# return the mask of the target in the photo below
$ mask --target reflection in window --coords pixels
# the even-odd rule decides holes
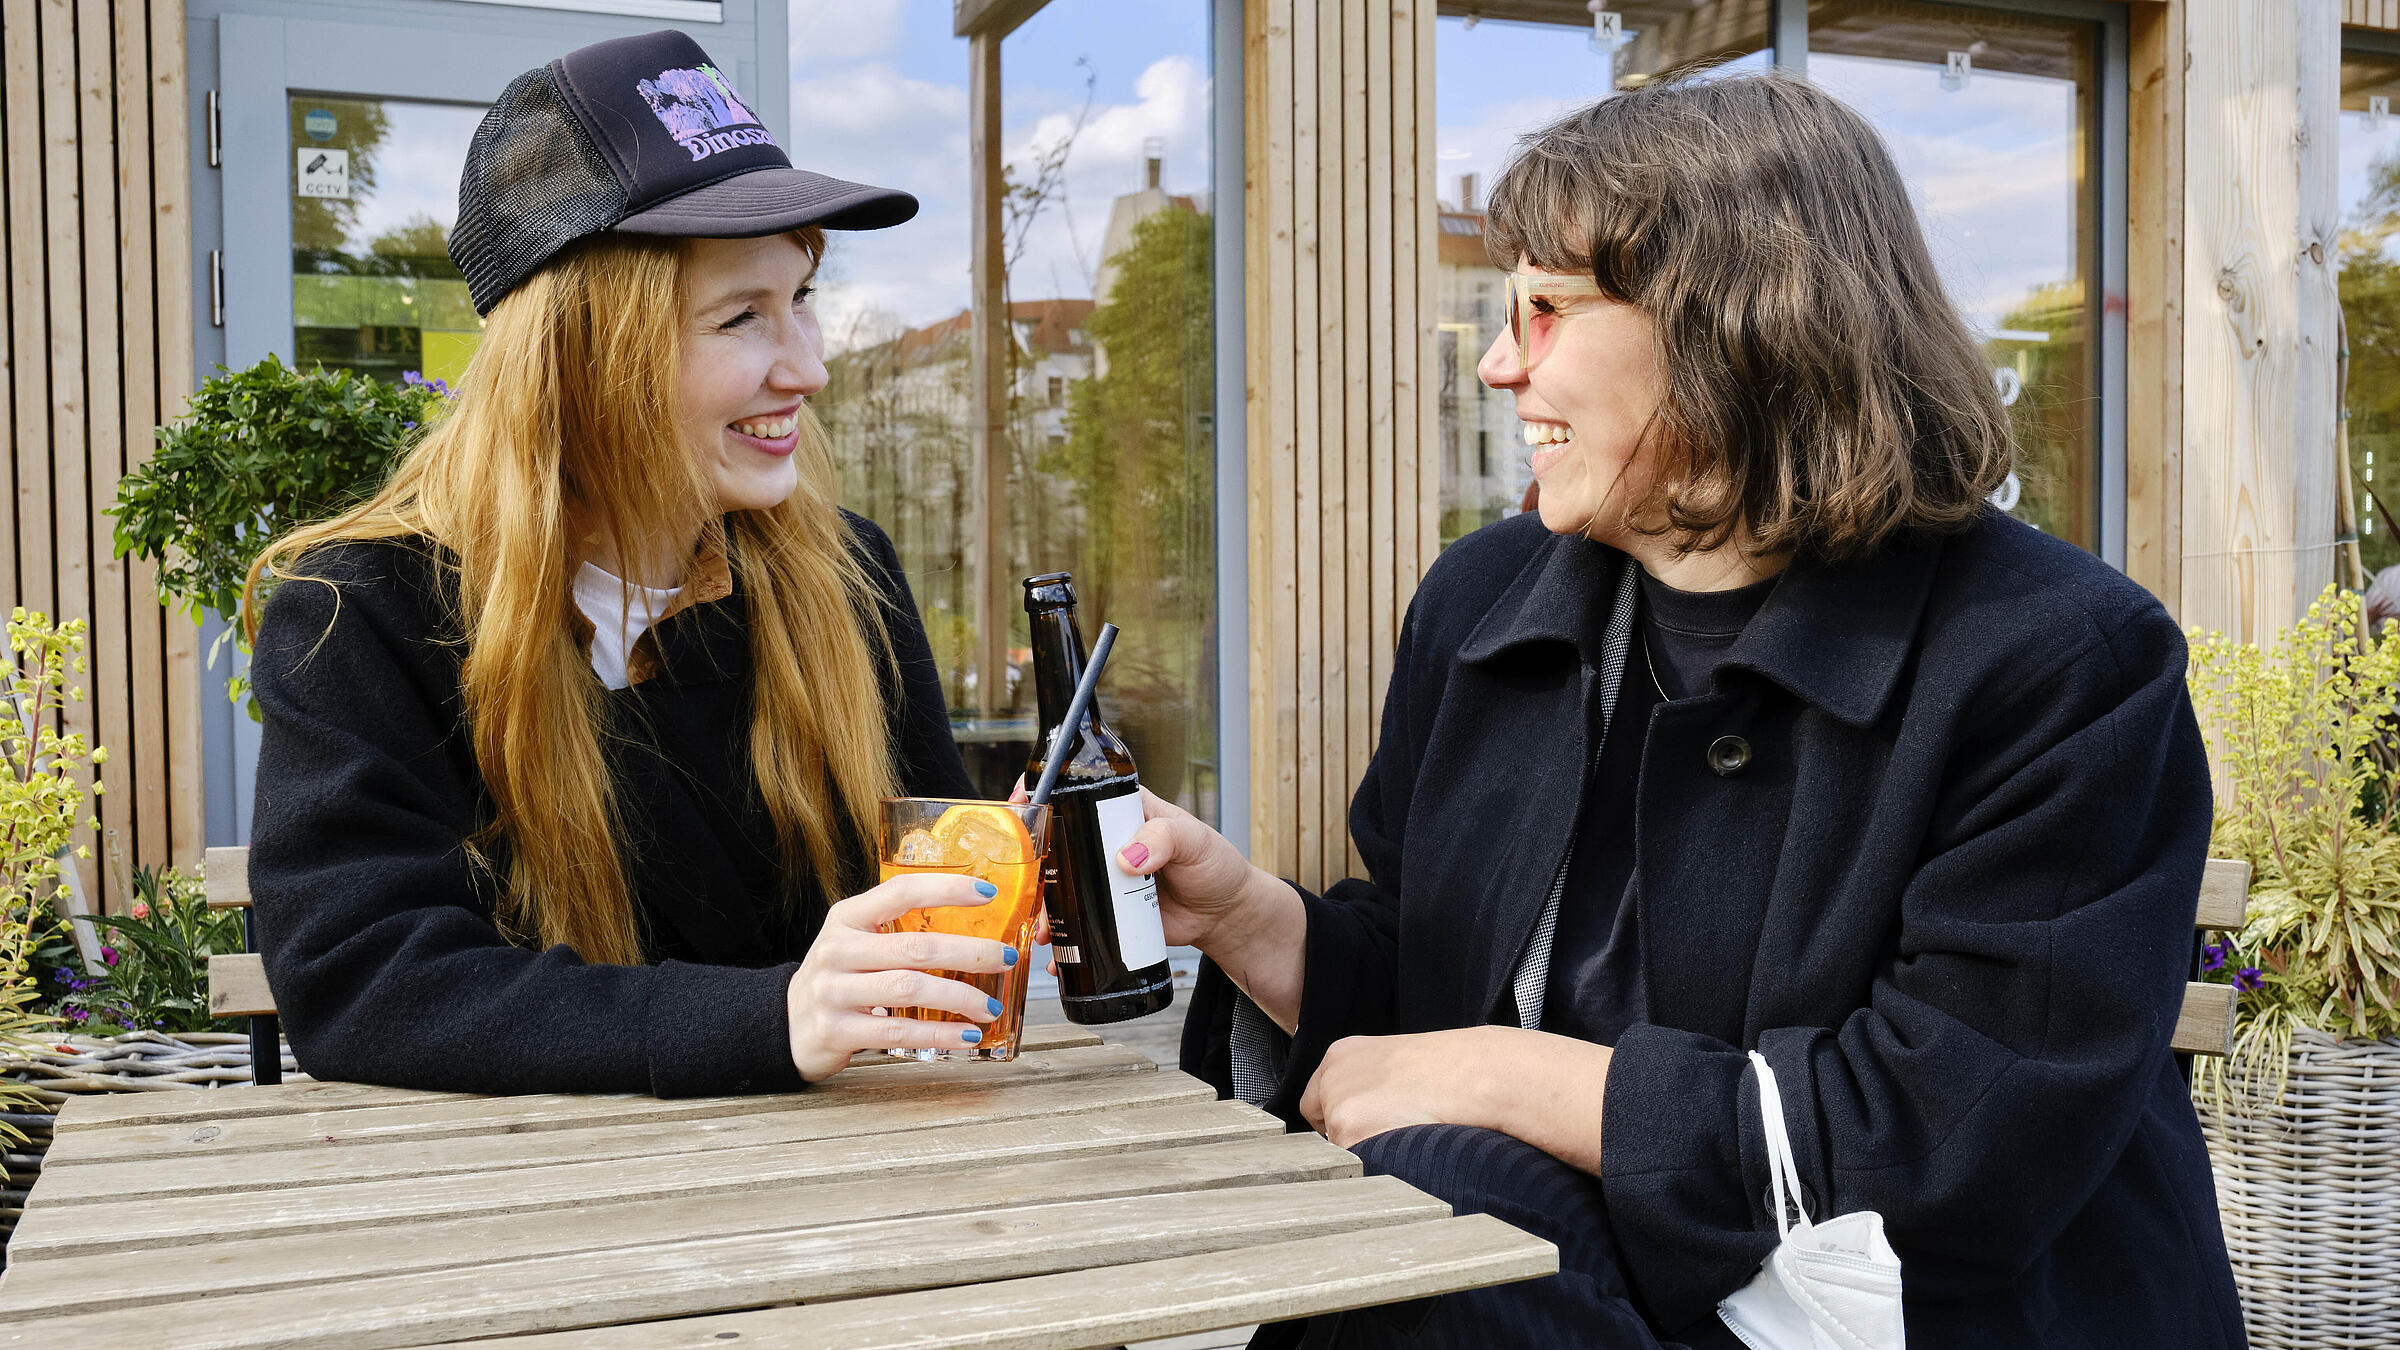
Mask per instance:
[[[1209,7],[1203,0],[1128,6],[1104,0],[1053,0],[1002,43],[1007,399],[1000,450],[1008,514],[996,527],[1008,597],[1002,668],[987,686],[974,625],[977,512],[973,428],[980,411],[970,371],[965,43],[950,36],[948,5],[888,6],[882,26],[854,22],[850,0],[806,0],[794,8],[794,121],[805,167],[916,192],[925,210],[898,230],[835,237],[821,303],[831,384],[811,402],[834,436],[845,505],[876,521],[895,538],[942,670],[956,734],[983,791],[1003,794],[1028,759],[1036,719],[1017,578],[1062,568],[1075,574],[1087,640],[1108,620],[1123,627],[1106,678],[1109,720],[1134,750],[1146,785],[1212,821],[1217,818],[1214,390],[1209,133]],[[848,47],[837,56],[812,57],[816,38],[837,33]],[[888,119],[862,119],[862,106],[893,110]]]
[[[2098,549],[2099,453],[2097,386],[2097,184],[2090,155],[2096,116],[2097,24],[1910,0],[1818,0],[1810,5],[1808,73],[1812,81],[1857,109],[1881,133],[1911,193],[1949,295],[1981,338],[2010,419],[2019,457],[2015,477],[1998,499],[2019,518],[2089,549]]]
[[[1489,390],[1476,375],[1477,361],[1504,326],[1502,279],[1484,250],[1482,195],[1519,138],[1613,91],[1639,87],[1673,67],[1697,60],[1719,58],[1730,71],[1768,68],[1768,0],[1661,0],[1610,4],[1620,32],[1606,41],[1583,0],[1518,0],[1508,6],[1510,20],[1482,18],[1469,12],[1483,6],[1443,3],[1436,25],[1437,213],[1436,258],[1436,371],[1441,498],[1440,543],[1445,547],[1463,534],[1518,511],[1531,480],[1527,452],[1510,395]]]
[[[2339,149],[2340,220],[2337,286],[2347,332],[2349,366],[2346,399],[2349,455],[2362,561],[2369,574],[2400,563],[2400,531],[2391,512],[2400,508],[2400,391],[2400,127],[2391,117],[2392,104],[2400,95],[2400,56],[2346,51],[2343,56]]]
[[[353,369],[391,383],[411,371],[430,379],[454,380],[464,369],[482,331],[463,279],[447,254],[447,234],[454,217],[457,181],[482,109],[394,100],[370,101],[301,96],[289,99],[292,180],[294,364]]]

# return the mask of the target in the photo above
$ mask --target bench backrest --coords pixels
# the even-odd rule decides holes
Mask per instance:
[[[272,1016],[277,1012],[259,954],[247,953],[211,955],[207,967],[209,1012],[214,1017]],[[203,861],[203,878],[208,906],[213,909],[249,909],[251,902],[247,879],[247,847],[213,847],[206,850]]]
[[[2188,981],[2172,1042],[2175,1052],[2223,1056],[2230,1053],[2235,1023],[2236,990],[2229,984]],[[224,1017],[273,1015],[276,1010],[260,957],[254,953],[215,955],[208,964],[210,1014]],[[2211,858],[2207,863],[2196,903],[2195,926],[2199,932],[2238,931],[2246,921],[2250,866],[2243,862]],[[211,848],[206,851],[203,868],[208,904],[213,908],[248,908],[251,903],[247,878],[247,848]]]

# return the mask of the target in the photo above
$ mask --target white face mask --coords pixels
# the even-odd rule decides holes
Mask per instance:
[[[1900,1262],[1885,1238],[1881,1214],[1865,1210],[1813,1224],[1803,1210],[1793,1221],[1800,1184],[1774,1072],[1763,1054],[1749,1053],[1757,1078],[1780,1242],[1749,1283],[1720,1302],[1718,1317],[1750,1350],[1905,1350]]]

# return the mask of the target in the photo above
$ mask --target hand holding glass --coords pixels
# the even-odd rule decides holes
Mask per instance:
[[[1034,931],[1041,912],[1042,863],[1049,825],[1050,808],[1030,804],[921,798],[891,798],[882,800],[879,848],[880,881],[927,873],[971,876],[993,887],[997,893],[982,906],[936,906],[911,910],[885,925],[885,932],[953,934],[999,941],[1016,949],[1018,960],[1001,972],[936,971],[931,973],[975,987],[1000,1004],[998,1016],[982,1028],[980,1042],[960,1048],[897,1048],[890,1053],[921,1059],[1012,1059],[1019,1043]],[[945,1009],[891,1008],[892,1014],[934,1022],[967,1021]]]

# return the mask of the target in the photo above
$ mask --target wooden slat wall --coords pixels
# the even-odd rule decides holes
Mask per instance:
[[[1356,864],[1345,825],[1348,800],[1371,755],[1401,616],[1436,548],[1439,502],[1434,458],[1417,454],[1417,441],[1432,424],[1433,128],[1428,116],[1433,59],[1433,0],[1250,0],[1246,12],[1246,111],[1252,751],[1251,857],[1263,867],[1313,886],[1349,874]]]
[[[2400,30],[2400,0],[2343,0],[2341,8],[2341,22],[2346,25],[2386,30]]]
[[[0,127],[0,177],[5,177],[6,323],[0,326],[1,391],[11,443],[0,515],[11,545],[0,551],[0,578],[8,603],[90,623],[85,701],[68,706],[67,725],[111,752],[99,814],[105,834],[85,838],[95,856],[83,868],[88,893],[99,895],[110,838],[129,862],[198,861],[202,839],[197,632],[157,603],[152,568],[114,557],[108,507],[122,475],[150,455],[154,426],[179,414],[191,383],[189,182],[182,0],[7,0],[0,8],[5,127]]]

